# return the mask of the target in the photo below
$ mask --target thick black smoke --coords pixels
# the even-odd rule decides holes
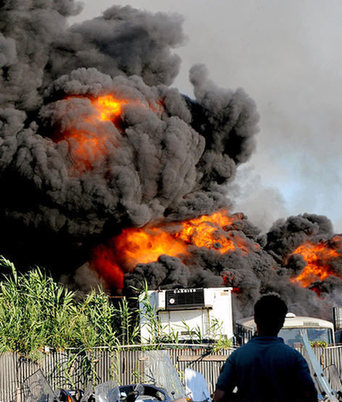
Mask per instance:
[[[69,27],[67,17],[80,11],[79,3],[70,0],[5,0],[0,3],[0,225],[0,252],[24,267],[40,263],[58,275],[72,272],[82,265],[82,269],[74,275],[75,281],[85,286],[89,272],[85,265],[92,247],[119,233],[124,226],[140,227],[149,223],[178,221],[210,213],[231,204],[226,196],[226,184],[234,178],[237,167],[248,159],[254,150],[258,119],[255,104],[243,90],[231,91],[219,88],[210,81],[205,66],[194,66],[189,73],[196,99],[187,98],[170,86],[179,71],[180,59],[172,50],[183,43],[182,18],[176,15],[152,14],[127,7],[112,6],[100,17]],[[301,241],[307,239],[325,240],[331,236],[331,226],[325,218],[306,215],[275,224],[266,238],[259,237],[258,231],[242,216],[227,232],[229,236],[238,235],[251,245],[251,252],[246,256],[239,251],[221,255],[214,250],[194,249],[186,265],[177,258],[162,256],[157,263],[139,265],[133,274],[127,276],[126,286],[139,283],[146,276],[151,287],[220,286],[224,282],[240,289],[236,304],[241,314],[248,313],[255,299],[262,293],[271,290],[277,291],[300,312],[322,313],[324,305],[313,292],[292,285],[288,278],[303,268],[303,261],[286,261],[286,256]],[[103,121],[95,123],[87,118],[93,111],[92,100],[108,93],[130,101],[122,107],[120,122]],[[95,133],[101,144],[99,153],[85,143],[86,160],[77,160],[79,141],[65,135],[75,129],[82,133]],[[331,288],[336,288],[331,279],[321,286],[321,291],[332,294]]]
[[[198,102],[186,100],[178,91],[167,87],[178,73],[179,59],[171,50],[183,41],[180,17],[142,12],[129,7],[112,7],[100,17],[68,28],[65,17],[77,11],[77,5],[70,1],[32,2],[4,1],[1,8],[2,75],[1,115],[0,182],[2,190],[0,216],[4,237],[1,243],[4,250],[21,247],[32,256],[43,254],[45,248],[60,250],[60,246],[77,250],[101,237],[118,232],[123,225],[141,226],[149,222],[168,217],[175,219],[210,212],[226,204],[222,184],[234,176],[237,162],[246,158],[251,151],[257,117],[254,104],[242,91],[234,93],[217,89],[208,81],[203,67],[194,67],[191,74]],[[91,169],[75,174],[72,157],[74,144],[72,140],[53,141],[54,132],[71,129],[72,122],[79,121],[78,130],[90,130],[94,128],[85,120],[91,109],[90,98],[66,98],[71,95],[94,97],[109,93],[139,102],[139,106],[126,105],[122,114],[123,133],[111,123],[105,122],[97,127],[105,148],[105,158],[98,159],[89,149]],[[197,128],[192,116],[192,105],[201,109],[203,128]],[[154,105],[162,105],[160,112],[153,111]],[[234,154],[225,153],[224,149],[231,149],[234,145]]]

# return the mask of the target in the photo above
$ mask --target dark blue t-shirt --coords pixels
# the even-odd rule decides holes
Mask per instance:
[[[276,337],[255,337],[246,344],[233,352],[225,363],[217,382],[216,388],[224,391],[229,395],[236,386],[238,390],[238,401],[249,402],[291,402],[305,399],[301,398],[303,391],[309,390],[312,395],[317,395],[310,373],[307,363],[303,357],[299,352],[285,344],[282,338]]]

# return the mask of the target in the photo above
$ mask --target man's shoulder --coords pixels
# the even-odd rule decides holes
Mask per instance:
[[[283,358],[295,364],[301,363],[305,360],[303,356],[299,351],[288,345],[283,342],[281,338],[282,341],[275,344],[273,348],[272,347],[272,352],[280,358]]]
[[[250,339],[246,344],[245,344],[239,347],[232,352],[230,356],[231,356],[234,358],[240,355],[242,355],[246,353],[248,354],[249,353],[253,350],[258,349],[258,346],[257,337]]]
[[[283,338],[279,337],[277,338],[280,341],[278,342],[277,343],[277,347],[282,348],[284,350],[288,351],[290,353],[301,355],[299,351],[298,351],[294,348],[285,343]]]
[[[248,352],[252,350],[268,348],[272,348],[272,350],[276,350],[285,354],[291,355],[294,357],[302,357],[301,353],[288,345],[284,343],[283,339],[279,337],[256,337],[251,339],[251,340],[234,351],[232,354],[236,355],[237,354],[244,353]]]
[[[285,352],[289,354],[299,358],[303,358],[303,356],[299,351],[288,345],[282,342],[280,348]]]
[[[292,347],[288,345],[283,342],[281,342],[277,344],[277,347],[283,349],[285,351],[289,351],[287,352],[292,353],[296,354],[299,353],[297,350]]]

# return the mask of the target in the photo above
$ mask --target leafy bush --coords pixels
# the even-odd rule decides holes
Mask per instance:
[[[323,348],[327,347],[327,342],[325,341],[311,341],[310,343],[311,347],[319,347]]]

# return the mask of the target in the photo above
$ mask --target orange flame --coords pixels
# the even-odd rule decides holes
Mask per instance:
[[[98,115],[98,119],[102,121],[112,121],[116,118],[120,116],[122,112],[122,105],[125,105],[129,103],[128,100],[122,99],[121,100],[117,99],[112,95],[104,95],[106,96],[101,96],[96,99],[92,100],[92,104],[96,110]]]
[[[211,214],[210,216],[204,215],[197,218],[186,221],[183,224],[183,228],[177,237],[178,237],[188,244],[192,244],[198,247],[205,247],[211,249],[215,249],[222,254],[239,249],[241,250],[243,254],[247,254],[250,248],[245,240],[239,236],[235,236],[234,233],[228,233],[225,230],[226,227],[231,227],[232,224],[238,220],[238,215],[228,216],[223,209],[222,211]]]
[[[157,261],[160,256],[164,254],[171,256],[179,256],[187,253],[187,247],[185,243],[176,239],[169,233],[158,227],[148,227],[145,229],[140,228],[136,229],[132,228],[124,229],[120,235],[115,239],[114,243],[115,249],[121,253],[124,257],[125,262],[131,270],[139,263],[148,263]]]
[[[172,234],[159,227],[147,227],[145,228],[126,228],[117,236],[110,239],[107,246],[103,245],[96,247],[93,253],[91,263],[94,268],[104,279],[107,283],[116,288],[121,289],[123,286],[123,277],[125,272],[133,271],[137,264],[155,262],[161,255],[165,254],[179,257],[187,254],[187,247],[185,243],[174,238]]]
[[[161,226],[147,226],[143,228],[126,228],[120,234],[109,241],[107,246],[100,245],[93,254],[92,265],[111,284],[118,285],[117,275],[119,269],[121,274],[125,272],[133,271],[137,264],[155,262],[163,254],[180,258],[184,261],[190,254],[189,245],[211,249],[221,253],[228,253],[239,249],[244,256],[252,249],[257,252],[259,245],[255,244],[249,245],[248,241],[235,234],[232,230],[232,225],[242,217],[237,214],[230,216],[224,209],[209,216],[208,215],[178,223],[173,223]]]
[[[331,247],[341,241],[340,236],[336,236],[328,242],[322,242],[318,244],[314,244],[309,242],[305,243],[297,248],[292,254],[298,254],[302,256],[306,262],[306,265],[302,273],[295,278],[291,279],[294,282],[300,283],[303,287],[307,287],[316,281],[322,281],[332,275],[342,279],[341,275],[334,271],[333,266],[331,265],[334,260],[341,258],[341,254],[334,248]]]

